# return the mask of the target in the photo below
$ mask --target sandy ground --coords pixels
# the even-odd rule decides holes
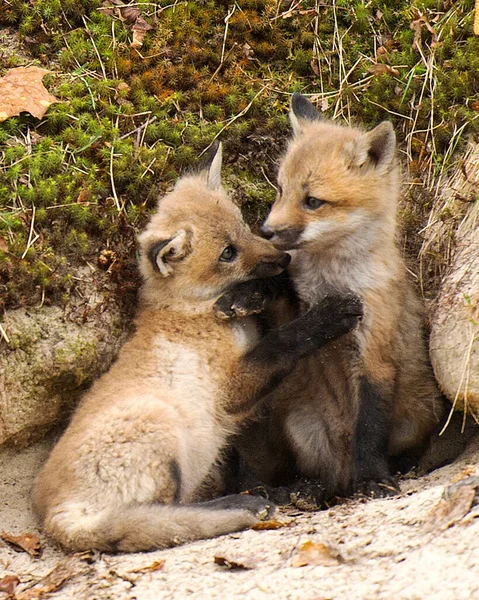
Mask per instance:
[[[42,537],[32,515],[29,496],[33,478],[48,451],[48,444],[37,445],[19,454],[5,450],[0,456],[0,530],[16,535],[28,532],[39,534],[44,548],[41,557],[34,558],[0,541],[0,579],[7,575],[17,576],[20,581],[13,598],[24,600],[32,598],[142,600],[177,599],[190,598],[195,599],[356,600],[382,599],[411,600],[430,598],[436,600],[479,600],[479,508],[472,499],[475,487],[469,487],[465,497],[461,490],[447,501],[442,498],[449,485],[479,473],[479,439],[477,435],[464,455],[453,464],[418,479],[406,479],[401,482],[401,495],[395,498],[368,501],[352,500],[325,511],[307,514],[283,510],[278,517],[290,525],[275,530],[249,531],[153,553],[113,556],[96,554],[88,559],[80,557],[69,558]],[[308,541],[319,545],[319,566],[297,566],[300,548]],[[215,557],[221,557],[248,568],[230,569],[215,564]],[[46,596],[46,591],[56,587],[64,577],[66,582],[57,590]],[[42,578],[59,565],[55,573],[46,580]],[[305,560],[311,562],[314,557],[308,553]]]

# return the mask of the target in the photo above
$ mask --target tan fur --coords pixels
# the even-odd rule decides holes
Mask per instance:
[[[292,113],[294,136],[281,163],[278,177],[279,195],[265,223],[265,229],[275,234],[271,239],[278,248],[291,250],[292,260],[289,270],[304,309],[316,303],[328,290],[353,290],[364,301],[364,318],[358,329],[338,342],[332,342],[315,356],[305,358],[272,395],[270,416],[253,425],[246,438],[247,454],[259,477],[268,483],[279,484],[292,464],[304,475],[321,479],[330,493],[343,493],[351,488],[353,441],[358,413],[357,382],[362,375],[383,390],[391,414],[389,453],[395,456],[424,444],[441,415],[442,407],[429,363],[426,345],[422,335],[423,319],[421,305],[407,277],[405,265],[395,242],[399,171],[394,159],[394,133],[387,122],[370,132],[341,126],[322,119],[301,119]],[[327,202],[314,211],[304,206],[308,195]],[[302,231],[296,239],[288,238],[285,231]],[[370,148],[379,148],[377,164]]]
[[[228,322],[216,320],[211,307],[226,286],[251,278],[254,267],[267,261],[273,276],[283,270],[279,263],[285,255],[266,241],[252,234],[244,223],[239,210],[228,198],[218,182],[219,166],[213,162],[213,172],[182,178],[174,190],[160,201],[159,209],[140,238],[140,267],[144,280],[135,333],[125,345],[113,366],[87,393],[37,479],[34,492],[34,503],[46,532],[68,550],[98,549],[103,550],[137,551],[168,546],[188,540],[217,535],[251,526],[262,516],[242,506],[222,510],[188,504],[212,495],[212,490],[205,490],[229,437],[235,433],[249,410],[247,402],[256,396],[267,375],[267,365],[249,365],[245,370],[240,359],[259,339],[254,317]],[[238,260],[230,264],[218,262],[218,258],[229,243],[240,249]],[[148,256],[151,247],[161,240],[170,240],[158,253],[158,270]]]

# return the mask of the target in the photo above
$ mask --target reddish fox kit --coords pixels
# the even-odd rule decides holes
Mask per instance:
[[[316,304],[324,294],[351,290],[360,296],[364,305],[364,317],[357,329],[337,342],[333,341],[313,356],[306,357],[273,393],[268,414],[244,437],[250,449],[248,454],[260,479],[276,485],[293,473],[317,479],[324,485],[326,495],[349,493],[351,489],[374,495],[390,494],[395,486],[390,477],[389,459],[421,451],[442,413],[442,406],[429,363],[423,332],[422,307],[407,277],[405,265],[395,241],[399,174],[395,159],[395,135],[390,123],[384,122],[369,132],[337,125],[321,117],[310,102],[301,94],[294,94],[290,116],[294,134],[279,169],[277,198],[263,227],[264,234],[278,248],[289,251],[292,257],[289,274],[299,299],[301,312]]]
[[[350,295],[345,299],[331,297],[295,322],[261,338],[256,316],[227,321],[216,318],[212,306],[227,287],[247,280],[278,275],[288,264],[289,256],[264,239],[253,235],[244,223],[238,208],[229,200],[220,182],[221,147],[214,150],[209,167],[200,173],[181,178],[172,192],[160,200],[158,210],[140,237],[140,269],[144,280],[135,332],[109,371],[94,384],[79,406],[67,430],[54,449],[36,481],[33,501],[47,533],[67,550],[144,551],[243,529],[274,513],[274,506],[259,497],[235,495],[210,500],[218,463],[229,440],[264,394],[272,390],[293,367],[298,359],[354,327],[362,308],[357,297]]]

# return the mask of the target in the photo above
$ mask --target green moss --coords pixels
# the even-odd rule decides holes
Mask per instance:
[[[256,0],[237,1],[225,36],[225,17],[232,5],[210,0],[174,4],[166,0],[153,4],[143,0],[137,4],[146,20],[153,24],[139,53],[130,47],[131,33],[123,23],[101,12],[102,0],[11,0],[0,15],[0,22],[17,31],[27,58],[53,68],[44,83],[59,100],[40,122],[25,113],[0,123],[2,162],[0,169],[0,229],[10,248],[0,263],[0,286],[6,306],[62,301],[74,285],[68,275],[78,265],[95,260],[106,243],[117,255],[119,264],[132,259],[136,232],[143,224],[156,199],[220,132],[225,144],[226,162],[231,161],[244,182],[235,183],[236,197],[253,223],[260,222],[275,194],[266,177],[274,181],[275,164],[289,130],[287,121],[288,93],[295,91],[328,95],[327,116],[357,120],[369,127],[386,118],[393,120],[401,140],[409,139],[412,158],[436,172],[448,167],[450,143],[457,150],[468,134],[478,132],[479,120],[471,105],[479,100],[479,38],[472,36],[473,0],[459,0],[453,3],[437,0],[362,0],[321,3],[306,0],[289,12],[282,3]],[[424,60],[413,44],[416,35],[409,25],[422,14],[438,34],[436,45],[426,26],[420,35]],[[371,77],[368,69],[375,60],[396,68],[399,74]],[[12,56],[0,58],[1,69],[12,68]],[[32,218],[35,235],[28,247]]]

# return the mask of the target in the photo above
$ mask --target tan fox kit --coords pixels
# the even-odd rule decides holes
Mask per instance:
[[[420,452],[442,414],[443,409],[429,363],[423,332],[422,307],[406,275],[406,268],[395,241],[399,173],[395,160],[395,135],[390,123],[384,122],[369,132],[337,125],[321,117],[310,102],[301,94],[294,94],[290,116],[294,134],[279,169],[277,198],[263,227],[264,234],[278,248],[291,251],[292,259],[288,271],[304,312],[325,294],[349,289],[358,294],[364,303],[364,318],[356,330],[336,343],[332,342],[315,355],[306,357],[272,394],[269,413],[244,436],[249,449],[248,456],[261,480],[273,484],[281,483],[292,473],[319,479],[326,495],[347,493],[352,489],[375,495],[389,494],[396,487],[391,479],[388,458]]]
[[[350,294],[344,301],[331,297],[293,324],[260,338],[257,316],[228,322],[215,318],[213,304],[228,286],[257,277],[269,277],[280,273],[289,261],[289,256],[250,232],[220,184],[221,147],[215,150],[208,170],[181,178],[172,192],[160,200],[158,211],[139,239],[141,252],[140,267],[144,280],[135,333],[123,348],[117,361],[86,395],[36,481],[33,500],[46,532],[68,550],[140,551],[169,546],[189,540],[211,537],[249,527],[274,512],[274,506],[259,497],[233,495],[201,503],[211,492],[209,485],[227,442],[259,400],[291,370],[298,359],[354,327],[361,312],[360,300]]]

